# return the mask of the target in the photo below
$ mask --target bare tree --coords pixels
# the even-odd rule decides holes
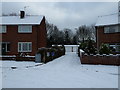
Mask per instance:
[[[47,31],[47,36],[48,46],[51,46],[53,44],[64,44],[64,35],[63,31],[60,31],[58,27],[52,24],[47,23],[46,25]]]
[[[93,25],[89,26],[83,25],[77,28],[76,29],[76,33],[77,39],[78,41],[76,42],[84,42],[84,40],[87,40],[89,38],[93,40],[95,40],[95,26]]]
[[[64,28],[64,43],[67,44],[72,44],[73,37],[73,33],[71,29],[66,28],[65,30]]]

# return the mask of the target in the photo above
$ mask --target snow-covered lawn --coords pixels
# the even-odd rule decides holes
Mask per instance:
[[[37,64],[33,62],[23,62],[7,61],[3,61],[3,64],[0,68],[2,67],[3,68],[2,75],[3,82],[2,83],[3,88],[118,88],[118,67],[116,66],[95,65],[81,65],[80,62],[79,58],[76,53],[74,53],[70,52],[72,53],[67,53],[66,55],[59,58],[46,64],[41,65],[40,63],[38,64]],[[16,69],[12,69],[11,67],[17,67]]]

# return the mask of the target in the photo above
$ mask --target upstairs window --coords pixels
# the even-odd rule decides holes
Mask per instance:
[[[21,33],[32,33],[32,26],[28,25],[19,25],[18,28],[18,32]]]
[[[105,26],[104,29],[104,33],[113,33],[120,32],[119,27],[118,25],[115,25],[111,26]]]
[[[6,26],[4,25],[5,26],[0,26],[0,33],[6,33]]]

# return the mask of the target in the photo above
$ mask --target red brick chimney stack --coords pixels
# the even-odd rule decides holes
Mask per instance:
[[[20,11],[20,19],[26,18],[25,17],[25,11]]]

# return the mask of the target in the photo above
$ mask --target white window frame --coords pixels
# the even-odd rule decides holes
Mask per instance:
[[[18,42],[18,52],[32,52],[32,46],[32,42]],[[27,48],[26,49],[28,50],[22,50],[26,48],[22,47],[25,45],[23,44],[27,44]],[[31,46],[29,46],[30,44]],[[21,51],[20,49],[21,47]],[[21,45],[21,46],[20,47],[20,45]]]
[[[18,33],[32,33],[32,25],[18,25]]]
[[[9,44],[11,43],[6,43],[6,52],[10,52],[10,50],[8,50],[8,44],[11,45]],[[9,48],[10,48],[10,47],[9,46]]]
[[[0,25],[0,33],[6,33],[7,32],[6,27],[6,25]]]
[[[110,44],[108,45],[112,47],[118,52],[119,52],[118,49],[119,46],[120,48],[120,44],[118,43],[114,43],[116,44]]]

